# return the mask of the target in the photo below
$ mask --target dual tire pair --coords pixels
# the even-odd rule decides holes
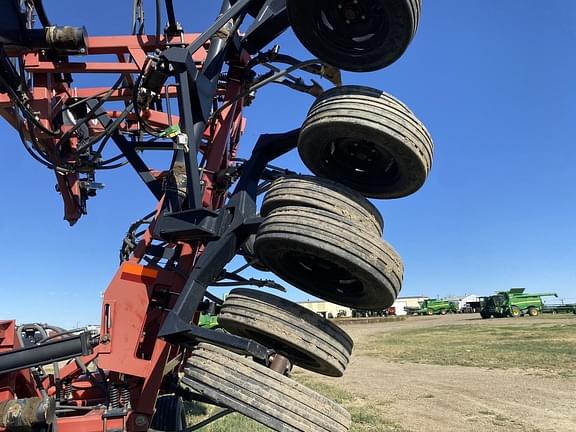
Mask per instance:
[[[378,210],[365,198],[398,198],[412,194],[423,185],[431,168],[433,149],[431,137],[423,125],[406,106],[392,97],[374,89],[356,86],[345,86],[326,91],[313,105],[301,130],[298,145],[300,156],[309,169],[319,177],[296,177],[280,179],[273,183],[264,199],[261,212],[265,219],[256,236],[249,239],[245,247],[251,257],[257,257],[257,269],[271,271],[302,290],[335,303],[359,309],[381,309],[391,305],[400,290],[403,274],[402,260],[391,246],[382,240],[383,222]]]
[[[219,405],[230,408],[277,431],[323,431],[347,432],[351,424],[350,414],[337,404],[289,378],[243,356],[207,343],[201,343],[194,348],[186,365],[181,383],[192,391],[210,399]],[[255,290],[245,289],[234,289],[227,298],[218,317],[221,327],[233,334],[250,338],[269,347],[286,356],[296,365],[321,374],[331,376],[341,376],[349,362],[353,345],[352,340],[342,329],[308,309],[276,296]],[[184,430],[186,425],[181,397],[167,395],[158,399],[152,429],[164,431]]]
[[[187,363],[182,384],[219,404],[228,407],[277,431],[325,431],[344,432],[349,430],[351,422],[350,414],[337,404],[289,378],[245,357],[213,345],[201,343],[193,351]],[[308,309],[271,294],[251,289],[234,289],[227,297],[218,316],[219,326],[233,334],[249,338],[263,344],[290,359],[293,364],[317,373],[330,376],[341,376],[349,362],[353,346],[352,340],[342,329]]]
[[[261,213],[265,218],[258,231],[244,246],[245,252],[252,253],[248,259],[256,265],[258,269],[271,271],[297,288],[334,303],[360,309],[384,308],[392,304],[401,286],[403,271],[401,259],[391,246],[381,239],[383,228],[383,220],[377,209],[360,194],[335,182],[311,176],[294,176],[278,179],[272,184],[263,201]]]

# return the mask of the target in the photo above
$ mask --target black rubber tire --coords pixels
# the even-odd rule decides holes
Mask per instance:
[[[242,246],[242,252],[245,260],[249,264],[254,268],[260,271],[271,271],[265,265],[261,263],[259,259],[256,256],[254,250],[254,244],[256,236],[255,234],[251,234]]]
[[[255,253],[259,258],[271,271],[297,288],[323,299],[356,309],[383,309],[392,305],[401,287],[403,272],[403,266],[400,258],[393,248],[380,238],[345,219],[327,211],[312,208],[298,207],[282,207],[271,212],[261,224],[257,233],[255,244]]]
[[[312,106],[302,127],[298,143],[298,149],[301,159],[314,174],[342,183],[368,197],[377,198],[400,198],[414,193],[424,184],[432,166],[433,146],[431,137],[425,127],[405,105],[393,97],[379,90],[360,86],[343,86],[329,90],[320,96]]]
[[[516,306],[511,306],[511,309],[510,316],[514,318],[517,318],[521,316],[521,310]]]
[[[151,424],[151,429],[162,431],[180,431],[186,429],[186,416],[182,399],[181,397],[173,395],[165,395],[159,397],[156,402],[155,412]]]
[[[298,39],[308,50],[320,59],[336,67],[351,71],[374,71],[385,67],[398,60],[408,47],[418,28],[421,10],[421,0],[360,0],[355,2],[343,0],[287,0],[287,7],[289,20]]]
[[[532,317],[535,317],[539,315],[539,310],[535,307],[530,307],[528,310],[528,315]]]
[[[338,405],[306,387],[247,358],[218,347],[201,342],[193,351],[187,363],[182,384],[222,405],[233,409],[242,414],[255,420],[276,431],[297,432],[348,432],[351,422],[349,413]]]
[[[275,295],[251,289],[233,289],[226,298],[218,317],[219,325],[230,333],[252,339],[287,356],[295,365],[325,375],[338,377],[342,376],[349,362],[353,345],[352,339],[339,327],[310,310]]]
[[[271,185],[264,198],[261,208],[260,214],[265,217],[276,208],[288,206],[299,206],[316,208],[329,211],[348,219],[355,223],[363,225],[367,231],[372,230],[379,236],[383,234],[383,219],[378,209],[361,194],[337,182],[313,176],[291,176],[277,179]]]

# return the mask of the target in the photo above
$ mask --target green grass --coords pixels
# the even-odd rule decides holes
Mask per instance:
[[[515,368],[526,369],[531,375],[576,377],[576,319],[569,317],[565,319],[541,322],[537,319],[524,318],[532,321],[499,320],[479,321],[479,325],[450,325],[416,329],[401,329],[375,335],[365,343],[356,347],[356,351],[389,361],[431,364],[497,368]],[[352,432],[405,432],[402,427],[385,416],[386,406],[334,386],[318,382],[309,374],[296,373],[293,378],[346,408],[352,415]],[[239,414],[231,414],[203,428],[202,432],[268,432],[270,429]],[[219,409],[200,404],[188,404],[188,426],[197,423]],[[491,417],[495,425],[504,424],[509,420],[489,411],[478,413]],[[434,394],[424,394],[422,398],[433,399]]]
[[[391,361],[430,364],[468,366],[494,368],[513,368],[528,369],[537,374],[559,376],[576,376],[576,324],[574,320],[559,321],[554,324],[543,324],[535,320],[531,325],[512,326],[504,321],[495,320],[488,325],[470,326],[455,325],[434,327],[426,329],[407,329],[388,334],[383,333],[373,336],[363,349],[365,353]]]
[[[350,413],[352,417],[352,423],[351,432],[404,432],[402,428],[382,415],[382,408],[374,404],[365,398],[360,397],[330,385],[316,382],[307,375],[297,374],[293,377],[298,381],[328,398],[345,407]],[[204,432],[268,432],[272,430],[239,414],[231,414],[201,429]],[[187,418],[188,426],[197,423],[220,409],[201,404],[192,403],[187,405]]]

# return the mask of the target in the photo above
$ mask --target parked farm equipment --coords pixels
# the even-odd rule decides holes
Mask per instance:
[[[396,308],[392,306],[387,308],[378,310],[359,310],[353,309],[351,314],[353,318],[381,317],[396,316]]]
[[[185,33],[176,18],[172,0],[156,1],[158,18],[164,8],[168,23],[163,34],[158,20],[154,36],[145,34],[143,0],[134,1],[132,35],[88,37],[84,27],[53,26],[40,0],[4,0],[0,20],[0,115],[19,132],[25,150],[37,161],[54,172],[66,219],[73,226],[87,211],[87,202],[97,194],[96,172],[131,165],[158,203],[154,210],[131,225],[121,248],[121,265],[104,294],[99,335],[44,325],[0,321],[0,430],[47,430],[52,423],[58,432],[188,430],[182,414],[182,398],[222,406],[212,421],[235,410],[275,430],[348,431],[351,416],[341,407],[287,377],[293,364],[329,376],[341,376],[349,363],[353,342],[345,332],[325,319],[282,298],[252,289],[234,289],[224,303],[208,291],[211,286],[282,288],[275,282],[244,277],[239,273],[250,265],[273,273],[295,287],[326,300],[357,309],[383,309],[392,305],[401,287],[404,266],[398,254],[382,238],[383,218],[366,197],[385,199],[404,197],[417,191],[425,181],[432,164],[432,138],[406,105],[378,89],[341,84],[340,69],[358,72],[378,70],[400,58],[419,26],[420,0],[342,0],[223,0],[220,14],[203,34]],[[301,127],[287,132],[260,135],[248,160],[238,159],[239,144],[247,123],[242,112],[263,86],[274,83],[312,95],[315,99]],[[302,61],[267,46],[290,26],[304,46],[319,58]],[[295,148],[314,176],[303,176],[269,164]],[[75,74],[118,76],[113,86],[73,87]],[[169,153],[169,167],[149,168],[146,157],[151,151]],[[219,331],[199,322],[200,314],[213,312],[217,303]],[[235,255],[243,255],[249,263],[235,271],[227,267]],[[325,91],[316,81],[305,82],[300,72],[327,80],[331,88]],[[265,193],[262,207],[257,209],[257,195]],[[276,104],[274,115],[288,115]],[[118,154],[107,155],[112,142]]]
[[[497,318],[508,317],[517,317],[525,315],[533,316],[537,316],[542,313],[543,305],[542,297],[549,296],[558,296],[554,293],[534,293],[536,294],[525,293],[525,288],[514,288],[507,291],[501,291],[492,296],[481,298],[481,309],[480,311],[481,317],[485,319],[493,317]]]
[[[452,301],[437,299],[425,299],[421,304],[420,308],[414,311],[415,314],[422,315],[438,315],[436,314],[445,315],[448,313],[458,313],[458,304]]]
[[[549,313],[553,314],[564,313],[572,313],[576,314],[576,303],[553,303],[549,304],[544,304],[542,308],[542,313]]]

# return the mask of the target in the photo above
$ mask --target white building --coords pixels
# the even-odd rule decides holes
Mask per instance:
[[[473,295],[468,295],[464,297],[458,301],[459,309],[461,311],[479,311],[480,305],[480,297],[472,294]]]
[[[347,307],[334,304],[326,301],[319,300],[317,301],[313,301],[299,302],[298,304],[326,318],[348,317],[352,317],[352,310]]]
[[[338,305],[326,301],[318,300],[316,301],[311,301],[299,302],[298,304],[326,318],[349,317],[353,317],[352,309],[347,307]],[[429,298],[424,296],[409,296],[405,297],[398,297],[392,306],[395,310],[395,314],[399,316],[407,315],[406,308],[418,309],[420,307],[420,303]]]

